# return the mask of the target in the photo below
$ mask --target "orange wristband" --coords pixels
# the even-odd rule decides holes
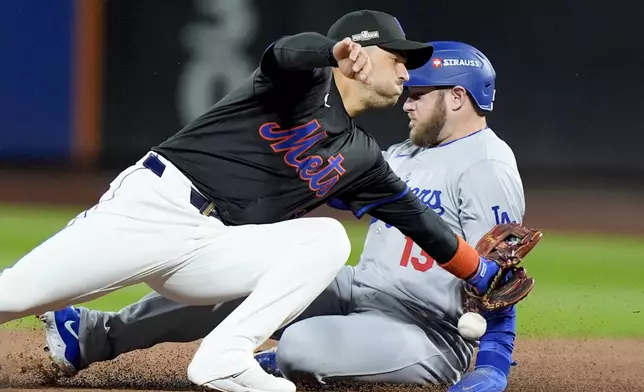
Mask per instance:
[[[451,260],[444,264],[440,264],[442,268],[446,270],[461,279],[466,279],[473,275],[478,269],[480,261],[478,252],[458,235],[457,234],[458,245],[457,251]]]

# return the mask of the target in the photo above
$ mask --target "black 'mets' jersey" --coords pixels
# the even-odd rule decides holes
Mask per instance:
[[[238,88],[218,102],[207,112],[153,150],[163,155],[188,177],[199,191],[215,203],[222,221],[228,225],[271,223],[299,217],[328,201],[348,206],[358,218],[367,213],[398,228],[439,262],[450,260],[459,245],[456,236],[435,213],[408,191],[406,184],[394,173],[382,156],[381,148],[371,136],[355,125],[353,120],[346,112],[334,82],[330,67],[337,66],[331,50],[335,42],[318,33],[303,33],[282,38],[269,47],[262,57],[259,68]]]

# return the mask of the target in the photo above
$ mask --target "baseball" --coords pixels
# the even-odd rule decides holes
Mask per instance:
[[[486,331],[487,327],[487,323],[485,319],[479,314],[474,312],[467,312],[460,317],[458,323],[458,330],[461,336],[466,339],[473,340],[478,340]]]

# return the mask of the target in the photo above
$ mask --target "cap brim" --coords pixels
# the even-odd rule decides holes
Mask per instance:
[[[402,52],[406,57],[406,68],[410,70],[419,68],[426,64],[430,60],[433,53],[433,46],[429,44],[414,41],[404,40],[394,40],[384,43],[376,44],[381,48],[399,52]]]

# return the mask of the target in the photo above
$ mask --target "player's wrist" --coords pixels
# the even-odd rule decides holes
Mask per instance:
[[[456,235],[456,250],[451,259],[446,262],[437,261],[441,266],[444,269],[460,279],[466,280],[476,274],[482,261],[479,255],[474,248],[467,243],[462,237]]]
[[[485,366],[490,366],[495,368],[501,372],[507,377],[510,371],[512,361],[511,357],[503,353],[493,350],[482,350],[478,352],[477,358],[475,364],[475,368],[479,368]]]

